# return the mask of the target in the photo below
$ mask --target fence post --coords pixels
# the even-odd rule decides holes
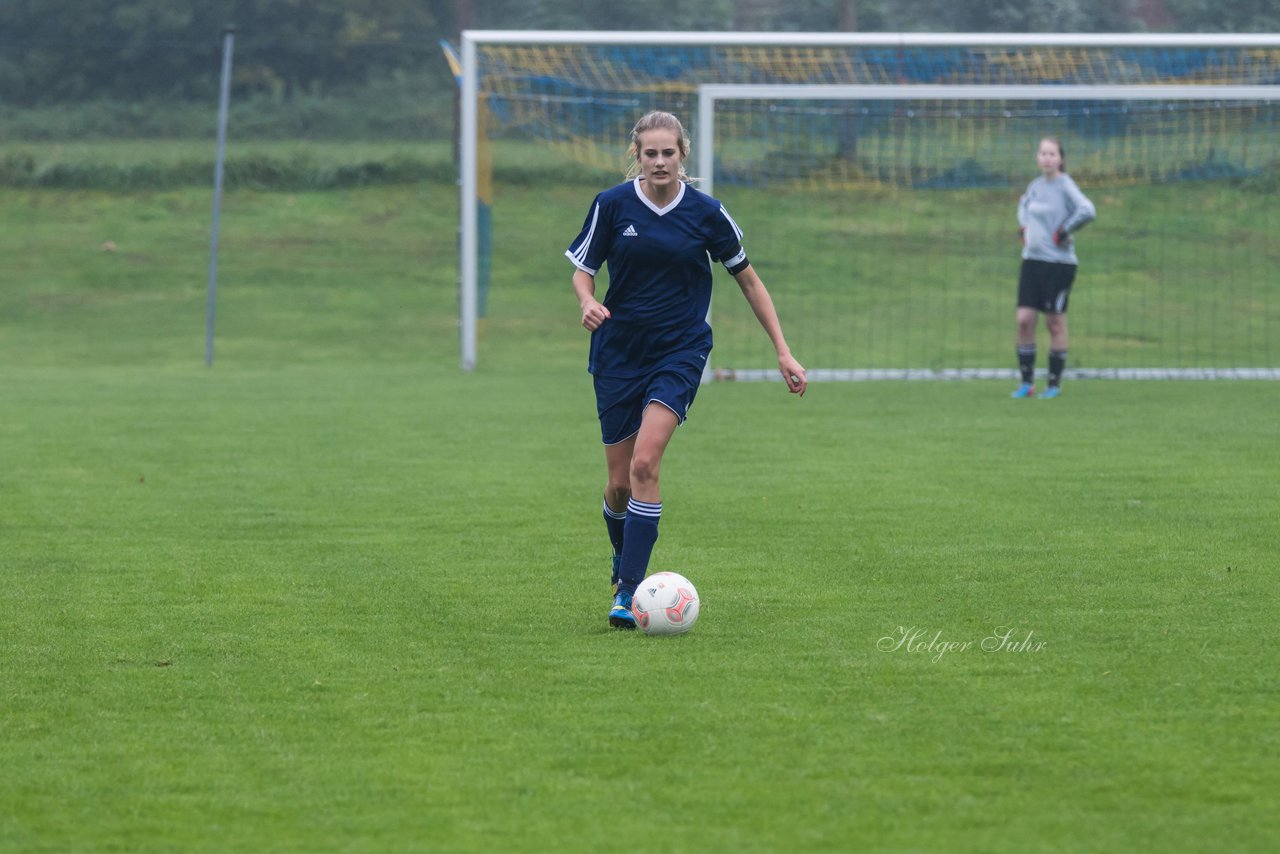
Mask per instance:
[[[213,355],[216,303],[218,250],[220,227],[220,213],[223,182],[230,85],[234,37],[234,26],[228,24],[224,31],[220,92],[211,235],[211,249],[208,276],[208,286],[205,351],[205,362],[207,367],[213,364]]]

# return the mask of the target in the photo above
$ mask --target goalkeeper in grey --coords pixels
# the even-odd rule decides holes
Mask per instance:
[[[1050,339],[1047,386],[1038,396],[1042,398],[1054,398],[1060,395],[1068,348],[1067,309],[1078,266],[1074,235],[1096,217],[1096,208],[1066,172],[1064,148],[1055,137],[1040,140],[1036,162],[1042,174],[1029,184],[1019,203],[1017,215],[1023,246],[1017,305],[1017,351],[1021,381],[1012,396],[1016,398],[1035,398],[1036,327],[1039,316],[1043,314]]]

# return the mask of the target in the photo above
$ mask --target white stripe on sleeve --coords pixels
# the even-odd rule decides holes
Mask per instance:
[[[728,221],[732,227],[738,240],[742,240],[743,233],[737,224],[722,205],[720,208],[720,212]]]
[[[593,210],[591,223],[584,239],[577,249],[571,254],[567,253],[574,264],[580,268],[589,272],[594,275],[596,271],[589,268],[585,265],[585,260],[589,252],[590,247],[597,225],[600,207],[598,201]]]

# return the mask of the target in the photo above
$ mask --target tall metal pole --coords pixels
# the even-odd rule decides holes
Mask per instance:
[[[234,37],[234,26],[228,25],[224,31],[223,53],[220,92],[211,235],[211,247],[208,277],[205,358],[206,366],[211,366],[213,362],[217,283],[217,269],[221,202],[223,183],[230,86]]]
[[[694,164],[700,177],[701,190],[710,196],[714,196],[714,158],[715,96],[704,86],[698,86],[698,105],[696,119],[698,128]],[[714,379],[714,370],[712,362],[709,358],[704,364],[701,382],[706,385]],[[706,319],[709,326],[711,322],[712,304],[709,300]]]
[[[461,370],[472,373],[476,368],[477,354],[478,278],[478,248],[477,201],[478,181],[477,164],[478,118],[477,102],[478,88],[478,66],[476,45],[470,33],[462,32],[462,62],[463,72],[461,106],[461,133],[462,141],[460,153],[461,189],[461,279],[460,283],[461,357]]]

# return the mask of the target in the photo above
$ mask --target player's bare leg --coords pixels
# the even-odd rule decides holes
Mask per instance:
[[[659,476],[662,458],[679,421],[675,413],[662,404],[650,403],[646,408],[632,448],[629,469],[630,495],[628,502],[623,551],[619,569],[619,585],[609,617],[609,624],[617,628],[635,628],[635,620],[629,608],[636,586],[645,577],[653,547],[656,542],[661,511]]]
[[[1068,347],[1068,326],[1066,314],[1045,314],[1045,323],[1050,335],[1050,346],[1051,350],[1065,351]]]
[[[1018,345],[1035,345],[1036,325],[1039,313],[1036,309],[1020,305],[1017,309],[1016,320],[1017,341]]]
[[[679,419],[671,409],[659,403],[650,403],[644,413],[640,430],[636,435],[630,461],[629,478],[631,497],[647,503],[660,503],[659,474],[663,455],[679,423]]]
[[[603,514],[613,551],[611,561],[611,595],[616,595],[622,551],[624,546],[625,520],[628,502],[631,496],[630,477],[631,460],[636,439],[634,435],[618,443],[605,446],[607,470],[607,481],[604,490],[604,505]]]

